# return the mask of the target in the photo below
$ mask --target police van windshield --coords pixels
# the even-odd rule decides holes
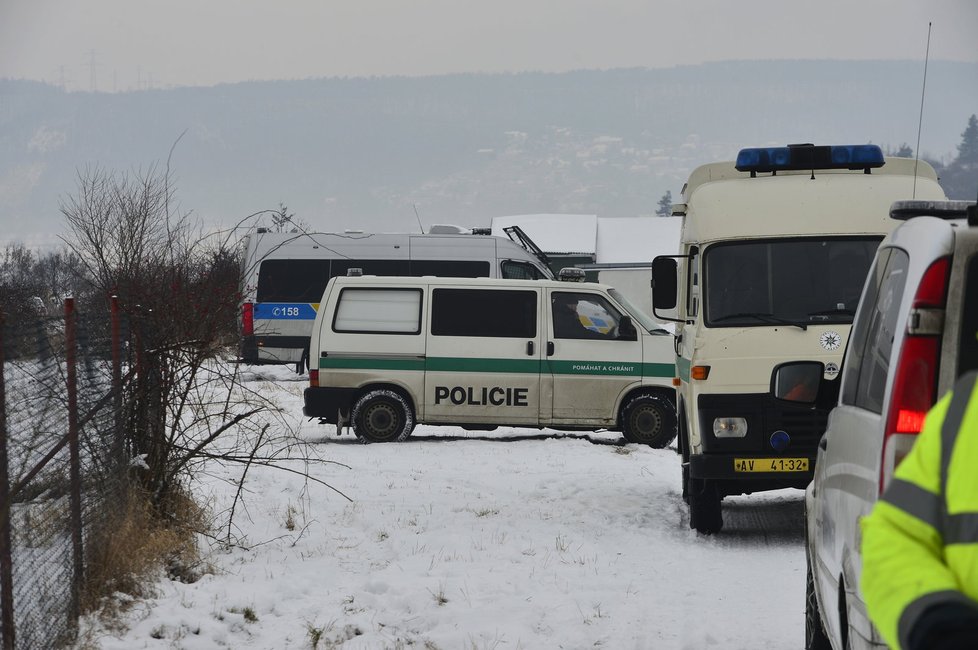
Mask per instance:
[[[630,302],[621,292],[614,288],[610,288],[609,293],[619,304],[623,306],[632,318],[635,325],[641,327],[650,333],[656,330],[662,329],[652,318]]]
[[[851,323],[866,276],[881,237],[838,237],[770,240],[755,240],[714,245],[706,251],[703,261],[704,271],[705,319],[707,325],[718,327],[752,327],[776,324],[804,327],[814,324]]]

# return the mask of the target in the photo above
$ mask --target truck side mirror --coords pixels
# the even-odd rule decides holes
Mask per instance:
[[[672,257],[660,257],[653,258],[652,267],[652,301],[653,309],[669,310],[676,308],[678,296],[678,265],[676,259]]]
[[[618,325],[617,336],[618,340],[622,340],[633,341],[637,340],[637,331],[630,316],[625,315],[620,318]]]

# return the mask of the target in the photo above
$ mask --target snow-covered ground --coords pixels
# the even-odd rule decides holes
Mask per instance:
[[[419,427],[407,443],[366,445],[301,417],[302,379],[281,368],[252,371],[255,387],[281,401],[313,453],[338,464],[291,465],[325,481],[351,499],[284,471],[255,466],[246,477],[247,502],[236,518],[239,545],[228,551],[214,547],[206,552],[215,572],[192,584],[162,581],[156,598],[136,604],[127,615],[128,632],[120,634],[85,626],[85,636],[105,649],[162,648],[527,649],[729,649],[802,647],[804,634],[803,492],[790,490],[725,500],[725,531],[709,538],[690,530],[679,491],[680,467],[676,452],[623,443],[617,433],[586,434],[516,429],[473,434],[454,427]],[[234,487],[225,480],[240,474],[240,468],[218,468],[199,475],[195,490],[217,513],[229,505]]]

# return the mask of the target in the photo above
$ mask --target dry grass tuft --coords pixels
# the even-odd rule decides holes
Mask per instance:
[[[107,601],[126,602],[123,598],[108,598],[119,593],[138,598],[149,596],[147,587],[162,569],[170,578],[184,582],[195,582],[203,573],[197,543],[197,532],[206,528],[206,514],[184,491],[173,490],[163,511],[167,513],[166,518],[159,515],[160,509],[154,507],[147,493],[132,486],[121,502],[123,506],[103,514],[101,525],[89,537],[86,544],[86,582],[81,601],[83,611],[91,611],[99,607],[112,609]]]

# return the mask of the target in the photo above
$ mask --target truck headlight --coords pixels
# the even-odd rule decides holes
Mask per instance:
[[[713,424],[713,432],[715,437],[720,438],[742,438],[746,436],[748,430],[746,418],[736,417],[732,418],[715,418]]]

